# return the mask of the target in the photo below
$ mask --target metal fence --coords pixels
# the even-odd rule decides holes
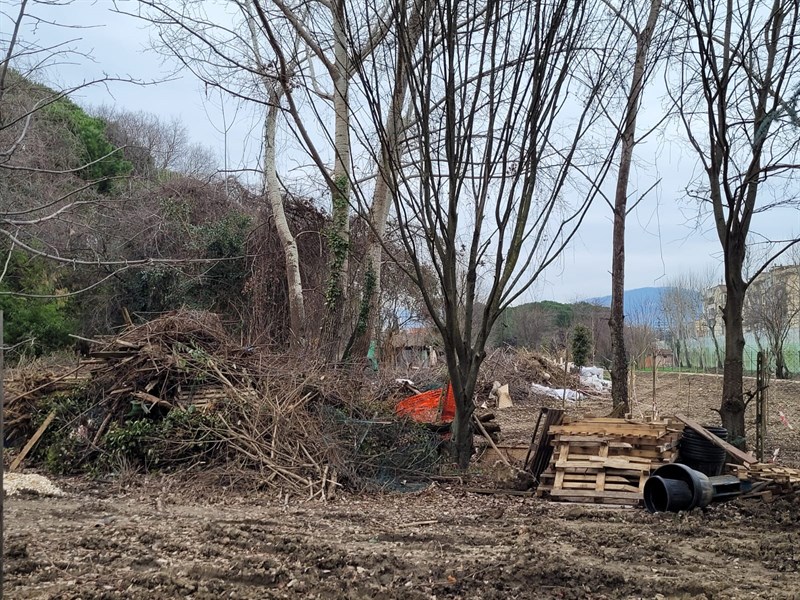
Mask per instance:
[[[675,363],[674,370],[693,372],[715,373],[722,374],[723,369],[717,358],[715,348],[705,346],[688,347],[680,356],[680,365],[678,365],[677,357],[674,357]],[[787,343],[784,348],[784,363],[791,379],[800,379],[800,344],[792,343]],[[757,364],[757,356],[760,349],[754,345],[747,344],[743,355],[745,375],[755,376]],[[775,376],[776,364],[775,357],[765,347],[764,351],[768,358],[770,372]],[[724,342],[720,340],[720,357],[724,362]]]

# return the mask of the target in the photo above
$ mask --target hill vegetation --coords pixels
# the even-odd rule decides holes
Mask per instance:
[[[492,341],[495,346],[525,347],[544,350],[554,354],[563,354],[565,348],[571,344],[572,332],[576,326],[586,327],[593,348],[589,355],[590,360],[605,364],[610,360],[610,344],[608,330],[608,308],[585,302],[568,304],[551,301],[540,301],[511,307],[503,313],[494,329]]]

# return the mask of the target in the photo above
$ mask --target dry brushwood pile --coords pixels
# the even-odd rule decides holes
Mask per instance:
[[[23,443],[32,430],[32,419],[37,407],[44,399],[53,394],[69,392],[88,381],[90,376],[87,365],[41,369],[29,367],[24,367],[6,370],[4,380],[4,422],[6,446],[15,446]]]
[[[216,315],[198,311],[178,311],[96,342],[89,354],[90,373],[81,380],[81,387],[58,397],[27,394],[41,405],[27,408],[34,416],[27,430],[28,437],[46,413],[56,410],[57,417],[41,440],[35,456],[54,472],[118,471],[124,468],[179,469],[221,467],[227,477],[314,498],[330,498],[342,486],[359,489],[390,484],[396,479],[430,471],[439,457],[435,435],[411,423],[379,418],[391,414],[390,407],[362,400],[359,382],[348,379],[348,372],[323,372],[304,362],[304,372],[288,367],[286,357],[268,357],[241,347],[227,334]]]
[[[534,383],[553,388],[579,389],[579,376],[564,371],[564,367],[540,353],[522,348],[504,348],[496,350],[489,354],[482,366],[478,389],[484,391],[487,396],[495,380],[503,384],[509,383],[512,399],[525,399],[532,395],[530,384]]]

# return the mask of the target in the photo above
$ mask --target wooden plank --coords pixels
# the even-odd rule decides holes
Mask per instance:
[[[650,450],[633,449],[629,449],[622,451],[618,451],[612,446],[610,446],[614,451],[610,453],[610,456],[615,457],[633,457],[645,459],[651,461],[655,459],[663,459],[666,454]]]
[[[600,491],[605,490],[606,478],[606,471],[604,470],[598,474],[595,484],[595,490]],[[606,459],[608,458],[609,448],[608,444],[604,444],[600,449],[600,454],[602,458]]]
[[[628,499],[594,498],[561,496],[551,499],[556,501],[587,505],[600,506],[607,506],[611,505],[620,507],[624,506],[631,507],[639,506],[642,500],[634,498]]]
[[[56,410],[52,410],[48,415],[44,421],[30,439],[19,454],[12,463],[9,468],[11,472],[15,471],[31,450],[39,440],[47,428],[52,422],[56,415]]]
[[[614,436],[595,437],[577,436],[568,436],[560,435],[555,437],[557,442],[569,442],[572,448],[587,448],[598,447],[604,444],[608,444],[612,448],[627,449],[631,449],[635,447],[634,443],[618,441]]]
[[[584,417],[577,420],[571,421],[565,420],[565,423],[570,425],[588,423],[598,423],[614,425],[632,425],[641,427],[660,428],[666,428],[671,422],[667,420],[657,420],[644,422],[640,420],[608,417]]]
[[[633,476],[627,477],[611,474],[606,471],[606,484],[613,483],[631,485],[638,484],[639,478],[638,472]],[[575,482],[595,482],[597,474],[575,474],[567,472],[564,478],[564,482],[570,481]]]
[[[644,488],[646,482],[649,477],[649,473],[643,472],[642,473],[638,484],[638,488],[642,493]]]
[[[558,462],[566,461],[569,456],[569,443],[564,442],[560,444],[559,449]],[[554,489],[560,488],[563,483],[564,475],[564,471],[558,469],[558,463],[556,463],[556,474],[555,479],[553,485]]]
[[[555,439],[559,442],[579,442],[587,444],[601,444],[609,441],[607,436],[592,436],[570,435],[558,434]]]
[[[552,426],[549,431],[553,434],[572,436],[620,436],[648,438],[657,439],[667,432],[664,430],[658,430],[644,429],[640,427],[628,427],[598,424],[596,425],[586,424],[588,425],[580,427],[572,426]]]
[[[636,478],[634,479],[638,480],[643,472],[649,475],[649,470],[644,471],[640,469],[606,469],[607,475],[612,474],[616,476]],[[593,475],[604,469],[601,467],[590,468],[586,467],[574,467],[570,466],[559,469],[564,472],[565,476],[572,474],[582,474]]]
[[[647,457],[630,456],[625,454],[609,456],[601,456],[597,454],[589,455],[574,452],[571,446],[570,451],[566,461],[571,462],[588,462],[605,464],[608,460],[621,461],[625,461],[632,463],[650,465],[651,463],[651,459]],[[559,457],[558,462],[563,462]]]
[[[639,499],[642,497],[640,493],[627,492],[621,491],[607,491],[585,490],[554,490],[549,493],[555,497],[563,496],[576,497],[582,497],[624,499]]]
[[[609,458],[604,461],[575,461],[575,462],[559,460],[555,465],[555,469],[576,468],[594,468],[598,469],[609,468],[627,471],[633,470],[636,471],[645,471],[649,472],[651,468],[650,462],[644,463],[630,462],[626,460],[617,458]]]
[[[594,490],[599,492],[608,491],[621,491],[633,494],[639,494],[641,490],[638,486],[634,485],[614,483],[604,483],[604,489],[598,490],[592,482],[571,482],[565,481],[564,483],[563,490]]]
[[[675,417],[709,441],[719,447],[724,449],[729,455],[743,463],[752,464],[759,462],[751,453],[744,452],[728,443],[707,430],[694,420],[679,413]]]

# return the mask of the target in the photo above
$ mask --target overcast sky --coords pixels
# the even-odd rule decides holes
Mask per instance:
[[[635,150],[637,163],[632,180],[631,200],[658,179],[662,181],[628,218],[627,232],[626,289],[663,285],[672,277],[684,271],[701,271],[716,267],[721,276],[719,243],[709,221],[696,225],[697,205],[685,199],[684,190],[691,180],[696,162],[677,128],[672,133],[648,139]],[[107,88],[98,86],[84,90],[74,99],[84,106],[111,105],[127,110],[152,112],[166,119],[178,116],[186,125],[193,141],[211,147],[222,160],[226,156],[228,168],[256,168],[261,127],[255,109],[237,107],[236,103],[204,89],[189,72],[179,72],[169,81],[146,87],[116,83]],[[29,10],[40,17],[67,25],[98,25],[90,29],[61,29],[42,24],[34,32],[29,23],[21,35],[42,45],[78,37],[73,46],[95,57],[93,62],[83,60],[75,64],[59,66],[48,75],[51,85],[69,85],[106,74],[132,77],[141,80],[159,80],[174,72],[178,65],[165,60],[150,49],[150,32],[144,22],[112,12],[114,4],[107,0],[75,0],[62,6],[29,5]],[[611,294],[611,210],[599,200],[587,217],[579,235],[556,266],[551,267],[539,284],[519,301],[548,299],[567,301]],[[759,230],[786,238],[800,233],[800,211],[792,209],[762,217],[754,223]],[[640,127],[656,121],[662,113],[661,101],[654,92],[645,102]],[[18,1],[4,7],[11,14],[18,12]],[[119,7],[135,10],[135,2],[118,2]],[[3,34],[7,38],[8,18],[2,20]]]

